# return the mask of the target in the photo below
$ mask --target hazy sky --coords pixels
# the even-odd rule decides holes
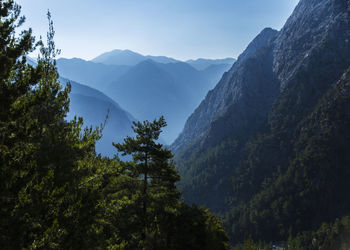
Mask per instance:
[[[27,17],[26,26],[32,27],[36,36],[45,35],[47,30],[46,11],[50,9],[53,19],[56,32],[55,40],[58,48],[62,49],[61,56],[69,58],[78,57],[85,59],[91,59],[104,52],[116,49],[129,49],[147,55],[164,55],[181,59],[237,57],[246,47],[251,40],[265,27],[280,29],[294,9],[299,0],[16,0],[22,7],[22,13]]]

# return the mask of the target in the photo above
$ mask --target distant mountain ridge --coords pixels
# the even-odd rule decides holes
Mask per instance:
[[[104,53],[91,60],[91,62],[102,63],[108,65],[119,65],[134,66],[143,61],[148,60],[152,60],[155,62],[165,64],[169,63],[184,62],[189,64],[193,67],[198,70],[203,70],[209,66],[223,64],[227,65],[231,65],[235,62],[235,58],[213,59],[207,59],[203,58],[193,59],[185,61],[174,59],[170,57],[164,56],[157,56],[147,55],[145,56],[139,53],[129,50],[121,50],[117,49],[112,51]]]
[[[60,75],[64,76],[68,78],[77,82],[81,82],[93,88],[98,89],[102,91],[106,89],[112,78],[113,79],[117,79],[128,71],[132,66],[120,65],[107,65],[100,63],[96,63],[78,58],[69,59],[61,58],[57,60],[57,65]]]
[[[146,60],[150,59],[156,62],[161,63],[169,63],[178,62],[175,59],[164,56],[145,56],[130,50],[119,50],[117,49],[112,51],[104,53],[91,60],[92,62],[99,63],[103,63],[109,65],[121,65],[134,66],[143,61]]]
[[[167,144],[171,144],[183,128],[186,119],[205,96],[210,89],[212,89],[219,80],[222,74],[230,68],[232,60],[207,60],[205,61],[209,66],[202,70],[198,70],[188,63],[179,61],[166,57],[145,56],[128,50],[115,50],[103,54],[95,60],[87,61],[78,58],[68,59],[61,58],[57,60],[57,65],[60,75],[75,81],[80,82],[106,93],[120,104],[125,109],[131,112],[138,120],[152,120],[164,115],[168,123],[168,126],[163,134],[164,139]]]
[[[178,135],[182,129],[187,118],[204,97],[208,91],[214,87],[221,74],[231,66],[227,65],[220,65],[218,69],[209,69],[200,72],[188,64],[181,62],[163,64],[154,62],[153,60],[148,60],[140,63],[134,67],[126,74],[120,78],[115,82],[110,84],[107,90],[110,95],[117,100],[122,106],[127,108],[132,113],[141,120],[152,120],[161,115],[165,116],[168,125],[163,136],[166,142],[170,144]]]

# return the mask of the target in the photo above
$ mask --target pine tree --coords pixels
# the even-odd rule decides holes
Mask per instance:
[[[70,86],[64,89],[60,85],[54,59],[57,53],[53,40],[54,33],[50,14],[48,14],[49,26],[47,47],[41,41],[35,45],[31,30],[23,31],[17,38],[16,29],[24,22],[24,18],[20,16],[20,7],[11,0],[0,2],[0,106],[0,219],[0,245],[6,249],[37,248],[64,248],[65,244],[73,245],[71,234],[78,232],[79,222],[80,200],[82,194],[78,187],[88,171],[82,167],[84,161],[95,155],[95,143],[99,136],[98,131],[86,130],[82,133],[82,119],[65,122],[65,117],[68,111]],[[40,46],[41,56],[36,67],[31,66],[26,63],[26,56],[38,46]]]
[[[22,32],[20,37],[15,37],[15,29],[24,22],[24,18],[20,16],[20,7],[10,0],[0,2],[0,102],[0,183],[0,216],[1,220],[0,227],[0,245],[5,246],[10,240],[10,235],[16,230],[12,228],[17,226],[19,221],[14,221],[14,218],[9,216],[16,205],[17,199],[17,194],[21,186],[23,172],[21,172],[21,166],[23,162],[31,162],[27,160],[31,154],[29,147],[24,147],[24,142],[19,139],[23,136],[24,130],[20,129],[23,125],[24,116],[21,123],[18,118],[21,116],[21,111],[13,107],[19,104],[20,98],[24,96],[36,83],[39,79],[39,74],[31,67],[27,65],[25,55],[33,50],[33,41],[31,29]]]
[[[137,179],[142,181],[140,196],[141,209],[140,220],[142,227],[140,246],[146,249],[156,249],[156,246],[166,244],[166,237],[164,234],[169,225],[164,225],[173,212],[174,214],[178,205],[178,200],[180,196],[175,184],[180,179],[171,160],[173,156],[170,150],[163,148],[162,144],[157,143],[159,136],[166,124],[163,116],[152,122],[146,121],[142,122],[134,122],[133,130],[136,134],[136,138],[127,137],[122,144],[118,143],[113,145],[125,156],[131,154],[133,159],[132,170]]]

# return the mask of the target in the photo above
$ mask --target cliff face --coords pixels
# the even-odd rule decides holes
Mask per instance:
[[[246,144],[259,133],[272,130],[279,130],[287,140],[292,140],[293,131],[298,124],[298,120],[308,115],[314,108],[320,98],[334,85],[350,64],[350,0],[301,0],[295,10],[280,32],[269,29],[265,29],[258,35],[237,60],[229,72],[225,73],[215,88],[207,94],[205,99],[194,112],[187,121],[183,131],[171,147],[176,155],[179,171],[183,178],[180,184],[184,191],[184,197],[192,202],[206,205],[215,210],[222,210],[232,192],[230,188],[230,180],[235,176],[235,171],[244,159]],[[270,162],[272,166],[281,164],[288,159],[287,145],[284,150],[285,156]],[[269,150],[268,155],[279,154],[278,151]],[[233,147],[226,147],[221,145],[237,145]],[[222,194],[218,198],[218,190]]]
[[[274,54],[273,70],[279,81],[282,89],[293,81],[293,78],[302,68],[307,66],[315,55],[321,60],[320,65],[325,64],[332,65],[350,60],[344,57],[348,55],[350,43],[349,38],[349,1],[345,0],[302,0],[277,36],[273,46]],[[322,55],[316,53],[322,49]],[[339,76],[339,72],[332,75]],[[344,71],[342,67],[339,71]]]
[[[183,152],[188,147],[196,143],[202,144],[206,137],[214,122],[220,117],[226,114],[230,108],[234,105],[238,106],[243,104],[248,89],[254,90],[248,94],[254,95],[255,91],[266,91],[260,87],[265,84],[272,86],[274,82],[271,69],[272,61],[270,43],[275,38],[277,31],[267,28],[260,33],[249,45],[246,50],[242,53],[231,69],[225,73],[215,88],[208,93],[206,97],[192,115],[188,118],[183,131],[177,139],[172,145],[172,149],[177,153]],[[261,50],[264,55],[257,57],[256,53]]]

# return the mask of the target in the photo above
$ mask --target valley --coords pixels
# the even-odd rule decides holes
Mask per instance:
[[[135,120],[153,120],[163,115],[168,123],[161,138],[162,142],[167,145],[171,144],[181,132],[187,118],[204,98],[207,92],[214,87],[224,72],[228,71],[235,60],[231,58],[214,60],[204,59],[185,62],[166,57],[145,56],[128,50],[115,50],[111,52],[105,53],[90,61],[86,61],[78,58],[57,60],[58,71],[61,76],[68,79],[105,93],[133,116]],[[81,116],[87,121],[86,125],[98,125],[104,122],[105,117],[101,116],[95,120],[87,115],[92,111],[82,113],[83,109],[78,112],[73,108],[71,113]],[[109,139],[105,143],[102,139],[103,148],[108,151],[98,151],[111,156],[112,145]],[[128,135],[124,129],[118,132],[122,137]],[[92,112],[107,114],[107,109]],[[112,135],[108,127],[105,137]],[[74,105],[79,105],[77,101]],[[115,127],[117,132],[119,127]]]
[[[35,40],[31,28],[18,32],[24,20],[20,15],[21,8],[12,0],[0,1],[0,186],[0,245],[8,249],[48,249],[193,250],[247,250],[270,249],[307,250],[350,250],[350,0],[300,0],[281,28],[264,27],[249,41],[235,60],[233,52],[229,57],[178,59],[166,55],[156,56],[116,47],[89,59],[60,57],[54,41],[55,32],[50,11],[47,15],[49,26],[46,42]],[[192,38],[192,49],[179,50],[174,39],[155,33],[154,47],[145,37],[142,43],[145,47],[191,54],[204,47],[208,53],[219,54],[220,46],[238,46],[235,42],[245,40],[238,35],[234,41],[215,40],[232,27],[226,20],[219,22],[223,17],[236,15],[247,23],[237,23],[242,36],[251,23],[260,24],[260,16],[249,15],[249,21],[238,12],[257,10],[256,2],[242,3],[240,10],[225,10],[218,4],[205,2],[202,6],[180,3],[156,3],[152,1],[141,6],[152,6],[149,13],[157,13],[156,18],[143,10],[130,19],[107,29],[111,36],[129,21],[129,30],[124,27],[121,41],[137,30],[141,38],[149,27],[158,27],[157,32],[170,32],[188,42],[184,34]],[[165,18],[169,6],[175,9],[184,6],[179,19]],[[160,29],[158,18],[169,21],[171,25]],[[137,4],[124,3],[117,8],[136,8]],[[220,45],[210,46],[204,42],[220,41]],[[139,43],[128,40],[132,49]],[[33,51],[39,51],[38,59],[32,57]],[[204,39],[200,29],[208,30]],[[206,20],[191,17],[206,15]],[[115,16],[105,9],[103,14]],[[120,14],[125,19],[129,12]]]

